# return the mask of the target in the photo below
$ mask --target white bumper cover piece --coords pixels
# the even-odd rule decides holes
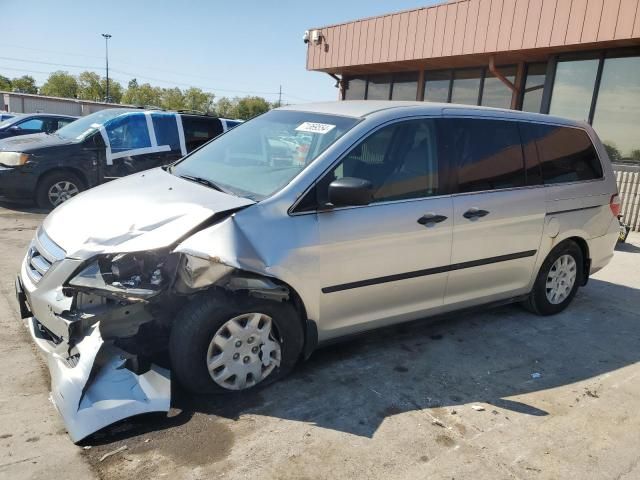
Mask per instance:
[[[168,411],[170,407],[171,384],[169,371],[153,364],[145,373],[138,375],[125,367],[126,357],[117,353],[118,349],[110,348],[106,357],[101,359],[99,368],[94,366],[97,356],[106,353],[100,351],[103,346],[98,324],[94,325],[91,333],[83,338],[76,346],[80,355],[78,362],[74,367],[70,367],[62,357],[45,346],[43,340],[39,338],[35,319],[29,318],[26,322],[33,339],[45,356],[51,373],[51,399],[63,418],[66,427],[72,440],[78,442],[94,432],[122,419],[143,413]]]

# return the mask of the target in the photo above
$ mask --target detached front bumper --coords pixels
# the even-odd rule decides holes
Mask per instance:
[[[54,279],[71,268],[75,269],[75,265],[55,265],[36,283],[27,272],[30,255],[28,255],[16,280],[16,294],[21,315],[35,343],[47,362],[51,376],[51,397],[64,422],[72,441],[77,442],[100,429],[125,418],[148,412],[168,411],[170,407],[170,371],[153,364],[141,368],[135,356],[103,340],[99,321],[79,331],[79,324],[63,317],[62,312],[68,311],[71,306],[69,299],[62,294],[62,281]]]

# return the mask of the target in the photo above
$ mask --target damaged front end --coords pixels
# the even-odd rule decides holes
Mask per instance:
[[[24,262],[16,286],[21,313],[35,342],[46,358],[51,374],[51,399],[62,416],[73,442],[77,442],[94,432],[117,421],[137,414],[170,410],[170,373],[159,354],[166,344],[166,330],[173,310],[180,302],[167,306],[166,292],[175,273],[178,258],[165,251],[137,254],[101,255],[87,262],[64,258],[63,252],[50,241],[43,232],[39,231]]]
[[[16,282],[20,310],[35,343],[45,355],[51,374],[51,398],[62,416],[72,440],[76,442],[117,421],[142,413],[169,411],[171,395],[171,379],[166,351],[172,321],[191,296],[204,289],[219,288],[229,292],[244,292],[252,296],[280,301],[288,301],[290,292],[287,287],[271,279],[244,270],[231,260],[212,257],[174,245],[153,251],[120,253],[99,253],[84,259],[74,259],[53,243],[41,228],[36,236],[23,263],[21,273]]]

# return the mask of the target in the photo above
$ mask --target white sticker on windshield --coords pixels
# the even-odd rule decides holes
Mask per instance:
[[[323,135],[335,128],[335,125],[319,123],[309,122],[305,122],[298,127],[294,130],[304,132],[315,133]]]

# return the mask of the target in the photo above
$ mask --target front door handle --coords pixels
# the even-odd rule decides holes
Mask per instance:
[[[472,219],[479,218],[487,216],[490,212],[486,210],[479,209],[475,207],[474,207],[466,211],[463,215],[464,217],[471,220]]]
[[[437,215],[433,213],[428,213],[418,219],[417,222],[422,225],[427,226],[428,226],[445,221],[448,217],[441,215]]]

